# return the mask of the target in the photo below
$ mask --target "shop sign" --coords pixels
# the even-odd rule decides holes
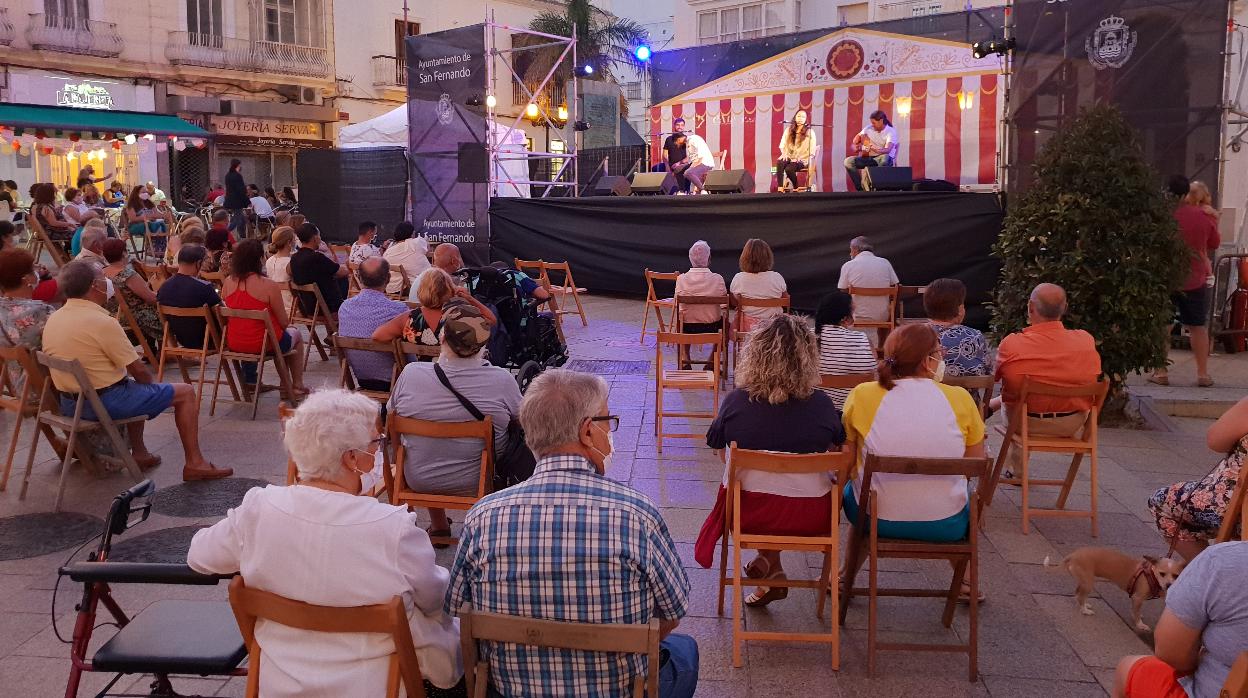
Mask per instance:
[[[333,148],[332,141],[318,139],[299,139],[282,137],[252,136],[239,136],[221,135],[214,139],[218,146],[244,146],[264,148]]]
[[[250,117],[228,116],[211,116],[212,130],[218,134],[233,136],[244,136],[256,138],[270,138],[284,140],[323,140],[321,123]]]
[[[152,86],[138,86],[132,81],[64,75],[41,70],[9,68],[9,89],[5,101],[81,109],[109,110],[152,111]]]
[[[57,106],[91,109],[102,109],[107,110],[113,108],[113,100],[110,91],[101,85],[84,82],[75,84],[66,82],[63,87],[56,92]]]

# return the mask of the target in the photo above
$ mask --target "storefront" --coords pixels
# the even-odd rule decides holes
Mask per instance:
[[[158,179],[158,156],[172,148],[206,148],[208,132],[173,117],[154,114],[153,86],[126,80],[65,75],[48,71],[10,68],[8,85],[0,110],[0,178],[16,181],[23,194],[34,182],[51,182],[61,186],[75,186],[79,171],[90,163],[98,176],[113,176],[127,187]]]

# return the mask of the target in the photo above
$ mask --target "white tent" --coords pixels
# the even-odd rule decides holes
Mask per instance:
[[[339,131],[339,147],[343,149],[353,149],[408,146],[408,119],[407,106],[403,105],[373,119],[344,127]],[[527,160],[519,159],[509,159],[498,162],[495,177],[499,181],[496,196],[529,198],[529,184],[511,184],[512,180],[523,181],[529,179]],[[512,132],[510,140],[506,140],[508,127],[494,121],[495,137],[500,144],[498,152],[512,154],[525,152],[525,134],[518,129]]]

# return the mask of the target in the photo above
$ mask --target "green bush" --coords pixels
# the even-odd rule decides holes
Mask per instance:
[[[1096,340],[1105,372],[1117,392],[1128,374],[1165,367],[1164,328],[1172,319],[1171,292],[1179,287],[1188,268],[1189,255],[1172,215],[1173,201],[1160,186],[1161,179],[1145,160],[1134,131],[1115,107],[1101,105],[1084,111],[1045,146],[1034,164],[1035,181],[1028,190],[1010,201],[1002,233],[993,251],[1004,262],[993,305],[993,329],[998,339],[1027,325],[1027,303],[1031,291],[1039,282],[1054,282],[1067,290],[1069,307],[1065,320],[1067,327],[1088,330]]]

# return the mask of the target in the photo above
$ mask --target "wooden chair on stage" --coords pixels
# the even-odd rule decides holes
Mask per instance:
[[[643,315],[643,324],[641,332],[640,342],[644,344],[649,316],[652,308],[656,317],[657,325],[656,333],[669,332],[669,327],[674,328],[676,324],[675,314],[676,310],[676,304],[673,291],[673,296],[659,298],[656,292],[654,281],[675,282],[682,273],[678,272],[665,273],[652,271],[648,268],[644,271],[647,288],[647,295]],[[666,321],[663,315],[664,311],[668,311],[671,319]]]
[[[816,596],[816,618],[823,621],[826,598],[830,595],[833,609],[840,609],[840,591],[834,574],[839,562],[841,504],[840,491],[849,477],[855,454],[838,452],[796,454],[740,449],[734,441],[728,449],[728,481],[725,494],[726,502],[720,553],[718,615],[723,614],[725,588],[732,586],[733,643],[733,667],[741,667],[741,643],[746,640],[829,643],[831,647],[832,669],[840,669],[840,624],[832,622],[830,633],[811,633],[744,630],[742,621],[743,587],[750,580],[743,580],[742,550],[771,550],[809,552],[823,555],[822,571],[817,579],[766,579],[767,587],[814,588]],[[749,471],[782,474],[835,474],[836,478],[832,486],[829,528],[826,535],[790,536],[744,533],[741,522],[742,475]],[[732,575],[727,574],[730,540],[731,544]]]
[[[816,182],[817,164],[819,160],[821,145],[817,145],[806,169],[797,172],[798,186],[790,191],[797,192],[811,192],[816,191]],[[782,171],[776,170],[774,177],[775,187],[773,191],[785,191],[783,187],[787,184]]]

